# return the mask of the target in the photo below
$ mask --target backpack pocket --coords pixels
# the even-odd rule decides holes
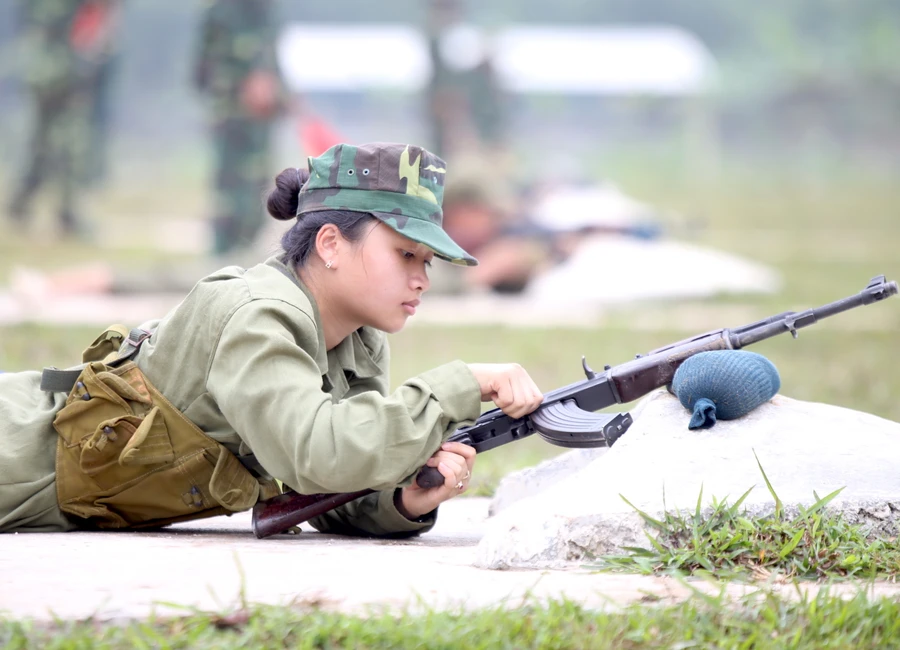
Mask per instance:
[[[251,508],[262,494],[271,495],[271,481],[260,482],[225,447],[202,432],[151,385],[132,361],[113,368],[101,362],[92,362],[85,367],[54,422],[59,438],[57,449],[57,494],[61,510],[86,521],[86,525],[101,528],[126,528],[164,525],[176,521],[216,515]]]
[[[136,465],[153,465],[170,463],[175,459],[174,449],[169,438],[168,431],[158,407],[153,407],[144,417],[125,415],[100,422],[93,433],[80,441],[80,468],[90,477],[109,478],[117,473],[116,465],[125,468]]]

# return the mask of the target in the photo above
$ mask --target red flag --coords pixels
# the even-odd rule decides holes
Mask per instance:
[[[75,51],[81,53],[87,53],[98,49],[102,40],[107,36],[108,24],[111,13],[109,5],[105,2],[97,1],[90,1],[84,3],[79,9],[73,19],[70,29],[69,36],[70,44]]]
[[[334,145],[345,142],[344,138],[323,119],[313,115],[307,115],[298,119],[298,135],[302,149],[306,155],[314,157],[318,156]]]

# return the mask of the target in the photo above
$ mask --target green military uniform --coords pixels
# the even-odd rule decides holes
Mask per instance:
[[[13,194],[8,210],[14,219],[23,221],[27,218],[31,201],[43,184],[53,184],[58,191],[58,218],[63,232],[72,233],[77,229],[79,189],[87,161],[89,130],[89,106],[88,85],[96,71],[94,43],[80,44],[81,48],[73,46],[73,25],[79,13],[89,4],[88,0],[27,0],[21,7],[24,26],[24,52],[25,70],[23,79],[33,101],[33,129],[24,172]]]
[[[481,410],[478,384],[463,362],[452,362],[408,380],[393,393],[388,393],[389,347],[384,333],[363,327],[330,351],[326,351],[317,306],[294,272],[274,258],[248,270],[230,266],[202,280],[185,300],[161,321],[144,325],[153,334],[142,346],[135,361],[148,379],[189,419],[239,457],[252,453],[265,471],[301,493],[346,492],[369,488],[381,490],[312,521],[321,531],[377,534],[426,530],[434,523],[434,515],[415,522],[403,518],[393,505],[393,488],[411,477],[459,424],[475,420]],[[66,395],[41,392],[39,372],[0,374],[0,531],[69,531],[78,525],[58,510],[54,459],[57,435],[51,424]]]
[[[93,405],[118,401],[108,388],[123,396],[131,391],[130,403],[149,402],[140,380],[127,384],[107,371],[105,382],[90,382],[83,372],[69,396],[41,390],[40,373],[30,371],[0,376],[0,531],[63,531],[85,523],[60,511],[60,493],[82,497],[83,512],[98,511],[112,499],[93,497],[102,477],[118,476],[120,465],[143,465],[148,476],[172,468],[176,433],[185,431],[174,416],[160,423],[158,411],[186,419],[203,435],[220,444],[263,478],[274,477],[300,493],[347,492],[370,488],[378,491],[311,521],[322,531],[373,534],[411,533],[428,529],[435,521],[435,512],[411,522],[399,513],[393,501],[397,486],[407,483],[452,431],[475,420],[480,412],[480,386],[465,364],[458,360],[418,375],[388,395],[389,351],[385,333],[364,326],[327,351],[321,318],[313,296],[292,267],[275,257],[253,268],[227,267],[203,279],[167,317],[141,327],[150,334],[137,349],[134,361],[144,377],[163,396],[146,416],[118,418],[91,420]],[[358,146],[338,145],[310,163],[311,177],[298,198],[298,215],[336,208],[368,213],[402,233],[429,246],[442,258],[464,266],[477,263],[441,230],[444,161],[424,150],[404,145],[378,144]],[[195,493],[200,509],[214,508],[208,495],[225,494],[235,510],[250,507],[259,490],[208,490],[191,479],[186,505]],[[136,494],[137,511],[148,511],[160,493],[148,490]],[[88,430],[63,426],[65,411],[75,413],[69,424],[88,414]],[[129,527],[145,520],[113,518],[114,527]],[[240,472],[228,471],[240,483]]]
[[[264,216],[260,196],[270,179],[269,143],[271,125],[275,115],[261,116],[252,114],[241,99],[245,81],[254,71],[273,74],[281,85],[274,49],[275,33],[272,24],[272,0],[213,0],[204,11],[194,74],[196,87],[208,98],[214,139],[214,253],[224,253],[250,244],[262,225]],[[283,88],[279,86],[279,94],[283,96]]]

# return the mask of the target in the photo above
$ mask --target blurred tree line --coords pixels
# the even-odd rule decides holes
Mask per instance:
[[[900,14],[899,0],[757,0],[753,2],[724,2],[720,0],[514,0],[464,1],[469,21],[491,29],[511,23],[673,25],[687,29],[705,43],[719,63],[718,90],[714,99],[715,122],[724,142],[752,147],[764,142],[778,146],[785,139],[823,140],[831,146],[864,150],[884,159],[900,150]],[[187,80],[197,17],[202,3],[177,0],[125,0],[126,12],[121,36],[122,58],[118,73],[114,115],[118,130],[157,138],[162,131],[177,138],[202,134],[201,114]],[[280,0],[279,7],[283,21],[340,22],[379,22],[423,24],[428,0],[393,0],[377,3],[343,0],[315,3]],[[15,0],[0,1],[0,111],[12,118],[0,127],[0,138],[17,135],[22,112],[16,85]],[[648,100],[637,99],[638,111],[661,111]],[[600,115],[593,105],[578,109],[581,115]]]

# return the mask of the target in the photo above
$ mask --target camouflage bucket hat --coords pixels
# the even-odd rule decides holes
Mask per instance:
[[[442,202],[446,169],[444,161],[424,149],[411,145],[388,143],[372,143],[358,146],[343,144],[335,145],[318,157],[308,159],[310,178],[299,193],[297,215],[326,210],[346,210],[369,213],[399,233],[432,249],[437,257],[459,265],[474,266],[478,261],[456,244],[442,228]]]

